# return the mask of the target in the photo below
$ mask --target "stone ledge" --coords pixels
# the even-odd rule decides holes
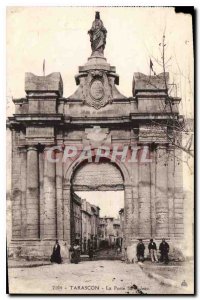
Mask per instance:
[[[18,260],[16,260],[8,259],[8,268],[27,268],[38,267],[42,266],[51,265],[51,262],[49,260],[43,261],[30,261],[22,259]]]
[[[10,244],[8,246],[8,257],[11,259],[17,260],[24,259],[35,260],[33,261],[40,260],[49,260],[51,256],[53,247],[55,243],[55,239],[41,240],[32,239],[28,240],[16,239],[15,240],[11,240]],[[69,257],[69,246],[67,242],[67,241],[60,240],[61,252],[61,256],[65,261],[70,258]]]

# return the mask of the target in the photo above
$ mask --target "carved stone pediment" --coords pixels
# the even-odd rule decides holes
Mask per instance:
[[[116,100],[125,99],[126,97],[119,92],[115,85],[119,83],[119,76],[115,72],[115,68],[110,66],[106,61],[106,59],[101,57],[93,57],[88,59],[88,63],[81,67],[79,67],[79,74],[75,75],[76,83],[79,86],[75,93],[68,98],[69,101],[81,101],[82,103],[95,108],[97,110],[111,103]]]

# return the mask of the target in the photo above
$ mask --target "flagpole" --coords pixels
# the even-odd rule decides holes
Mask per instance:
[[[151,57],[150,60],[150,78],[151,76],[151,69],[153,72],[152,68],[153,64],[151,60]]]
[[[45,76],[45,58],[43,61],[43,76]]]

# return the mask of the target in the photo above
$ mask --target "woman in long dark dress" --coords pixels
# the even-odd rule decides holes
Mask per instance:
[[[56,242],[53,248],[53,253],[52,253],[50,261],[53,263],[54,262],[59,264],[63,261],[62,260],[60,252],[60,246],[58,240],[56,240]]]
[[[71,255],[71,263],[73,263],[78,264],[80,261],[80,249],[79,242],[80,241],[76,240],[74,246],[73,245],[70,249]]]

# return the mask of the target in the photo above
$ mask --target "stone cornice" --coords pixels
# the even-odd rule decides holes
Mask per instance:
[[[83,117],[72,117],[70,123],[73,124],[83,124],[81,125],[88,124],[113,124],[128,123],[130,122],[130,118],[127,114],[127,116],[108,117],[89,117],[85,118]]]
[[[110,125],[110,126],[119,124],[120,126],[123,125],[127,126],[133,123],[137,123],[145,121],[155,121],[155,120],[159,122],[172,120],[172,113],[141,113],[135,112],[137,113],[131,113],[128,115],[111,117],[109,116],[82,117],[81,116],[73,117],[68,116],[70,115],[56,114],[14,114],[14,117],[9,117],[7,120],[7,127],[13,127],[22,125],[25,126],[30,124],[34,124],[39,126],[43,126],[51,124],[51,126],[58,125],[63,126],[67,125],[71,127],[74,126],[82,126],[82,127],[90,125],[100,125],[98,124],[106,125]],[[173,121],[174,117],[179,122],[180,116],[178,113],[173,113]]]
[[[146,120],[144,121],[149,120],[149,121],[153,120],[171,120],[173,115],[173,119],[175,116],[178,121],[179,113],[173,113],[173,114],[169,112],[170,113],[132,113],[130,114],[131,118],[131,120]]]
[[[63,115],[61,114],[14,114],[14,119],[17,121],[39,121],[37,122],[44,121],[61,121],[63,119]]]
[[[21,104],[28,103],[28,99],[24,97],[25,98],[13,98],[12,100],[14,104]]]

